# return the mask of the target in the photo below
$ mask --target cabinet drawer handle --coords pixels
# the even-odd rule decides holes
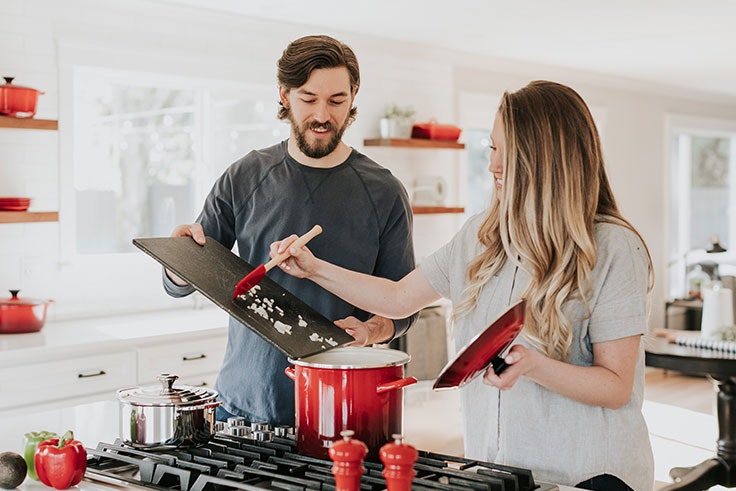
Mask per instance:
[[[106,372],[103,370],[99,370],[99,372],[93,373],[87,373],[89,374],[82,373],[78,374],[78,378],[88,378],[106,375]]]
[[[190,361],[202,359],[206,358],[206,354],[203,353],[196,356],[183,356],[182,359],[184,361]]]

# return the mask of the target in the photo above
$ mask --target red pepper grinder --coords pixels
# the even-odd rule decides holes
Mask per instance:
[[[336,491],[355,491],[359,490],[361,477],[365,470],[363,464],[363,460],[368,452],[368,448],[363,442],[352,438],[355,432],[351,430],[344,430],[339,434],[344,438],[333,443],[327,452],[334,463],[331,470],[335,478],[336,487]]]
[[[394,442],[387,443],[381,447],[379,454],[380,459],[384,465],[383,475],[385,479],[388,491],[410,491],[412,487],[412,482],[415,475],[414,464],[418,457],[418,452],[413,446],[403,443],[403,436],[399,434],[393,434]]]

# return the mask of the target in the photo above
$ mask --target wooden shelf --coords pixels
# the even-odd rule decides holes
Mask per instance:
[[[39,212],[17,211],[0,211],[0,223],[15,223],[38,222],[54,222],[58,221],[58,212]]]
[[[367,146],[401,147],[408,148],[457,149],[464,149],[465,147],[464,143],[456,142],[458,141],[435,140],[415,138],[405,139],[364,139],[364,145]]]
[[[5,116],[0,116],[0,128],[34,129],[45,130],[58,130],[58,121],[56,120],[39,119],[31,118],[17,118]]]
[[[415,215],[422,214],[441,214],[460,213],[464,213],[465,210],[464,207],[455,207],[433,206],[412,206],[412,210]]]

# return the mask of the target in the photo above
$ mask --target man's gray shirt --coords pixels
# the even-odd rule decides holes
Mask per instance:
[[[206,234],[230,249],[236,243],[241,257],[253,266],[269,262],[269,244],[293,234],[301,235],[319,223],[324,232],[310,241],[309,248],[318,257],[349,269],[397,280],[415,268],[412,235],[412,212],[406,191],[400,181],[387,170],[356,150],[342,164],[328,169],[308,167],[300,164],[287,154],[287,141],[252,152],[230,166],[215,183],[197,220]],[[253,421],[266,421],[272,424],[294,425],[294,383],[283,372],[290,364],[283,353],[249,329],[231,318],[226,352],[216,385],[225,410]],[[330,320],[338,320],[352,315],[364,321],[369,316],[308,280],[291,277],[275,267],[267,275]],[[193,292],[192,286],[178,287],[164,276],[164,289],[172,296],[183,296]],[[409,318],[395,321],[395,336],[401,336],[416,319],[415,315]]]

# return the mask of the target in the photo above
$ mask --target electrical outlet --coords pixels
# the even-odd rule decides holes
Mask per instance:
[[[34,278],[41,272],[42,268],[42,262],[40,258],[34,257],[24,258],[20,260],[21,277],[25,280],[30,280]]]

